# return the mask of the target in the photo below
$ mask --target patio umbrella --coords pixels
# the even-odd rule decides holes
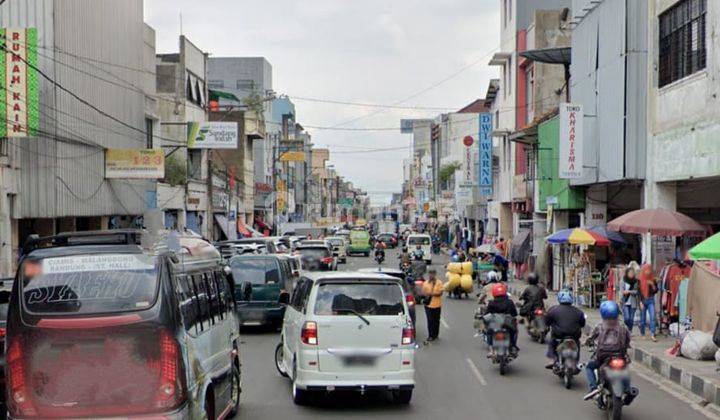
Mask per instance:
[[[554,244],[566,244],[585,245],[608,246],[610,245],[610,241],[605,237],[595,232],[577,228],[572,228],[559,231],[547,237],[547,242]]]
[[[705,240],[689,250],[689,254],[695,259],[705,259],[720,260],[720,233],[718,233]]]
[[[706,230],[701,225],[691,218],[681,213],[665,209],[658,208],[656,209],[642,209],[631,212],[619,217],[608,223],[608,229],[615,231],[628,233],[643,234],[649,233],[653,235],[662,236],[693,236],[700,237],[705,235]]]
[[[619,232],[613,231],[608,230],[606,224],[601,226],[596,226],[586,229],[591,232],[594,232],[610,240],[611,242],[619,244],[627,244],[627,242]]]

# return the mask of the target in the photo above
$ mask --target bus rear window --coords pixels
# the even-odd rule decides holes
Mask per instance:
[[[158,274],[154,257],[135,254],[105,254],[103,255],[89,255],[49,258],[42,260],[27,259],[23,264],[22,291],[24,309],[31,314],[94,314],[133,311],[147,309],[154,304],[158,291]]]

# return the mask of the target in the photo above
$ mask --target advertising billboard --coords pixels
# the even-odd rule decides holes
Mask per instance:
[[[235,122],[187,122],[187,137],[189,149],[237,149],[238,145],[238,124]]]

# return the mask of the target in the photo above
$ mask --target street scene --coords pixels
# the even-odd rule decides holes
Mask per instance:
[[[720,61],[714,53],[720,21],[720,2],[713,0],[429,0],[380,1],[0,0],[0,181],[0,419],[344,419],[348,418],[487,419],[720,419]]]

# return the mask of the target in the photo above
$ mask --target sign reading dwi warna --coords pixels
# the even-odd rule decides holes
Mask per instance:
[[[478,182],[481,196],[492,196],[493,192],[493,175],[492,164],[493,160],[492,153],[492,133],[493,127],[492,114],[488,113],[483,113],[479,115],[479,166],[478,171],[479,177]]]
[[[583,168],[583,109],[581,105],[565,103],[561,103],[559,109],[559,122],[560,126],[559,139],[559,178],[564,179],[575,179],[582,178]]]
[[[3,89],[4,101],[0,101],[0,115],[5,116],[5,122],[0,122],[0,137],[27,137],[37,135],[39,124],[39,89],[36,69],[37,67],[37,30],[33,28],[0,29],[0,75],[0,80],[4,81]]]

